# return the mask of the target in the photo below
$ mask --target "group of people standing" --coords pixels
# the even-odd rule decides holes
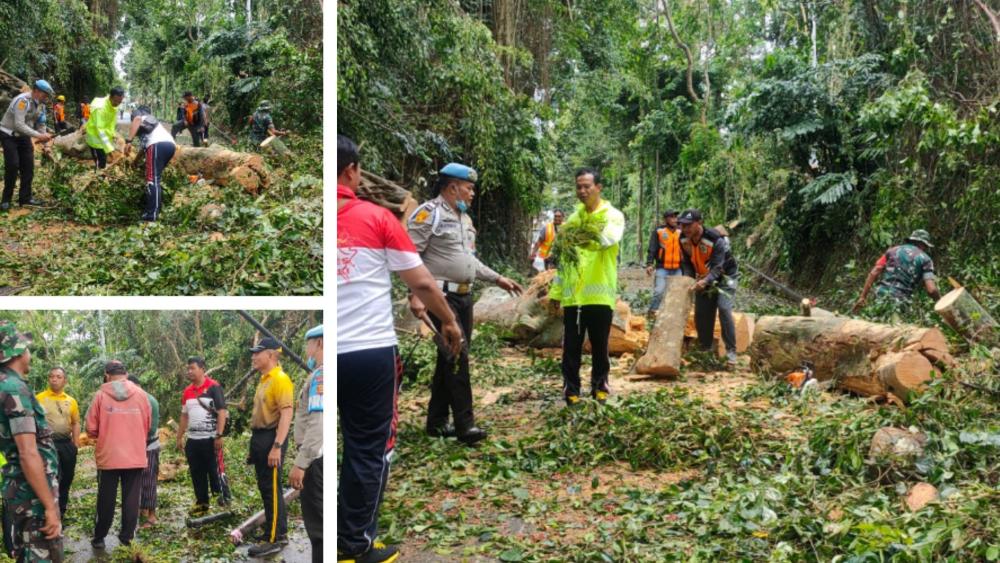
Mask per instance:
[[[64,367],[53,367],[48,373],[48,388],[34,396],[26,380],[31,368],[31,336],[17,331],[15,324],[4,320],[0,324],[0,452],[7,461],[3,471],[4,537],[10,540],[6,551],[18,561],[63,561],[62,522],[69,506],[69,492],[75,475],[81,432],[95,442],[94,455],[98,472],[97,511],[91,543],[96,553],[102,551],[114,519],[118,489],[122,492],[122,517],[118,538],[121,545],[130,545],[142,515],[144,528],[156,526],[160,404],[117,359],[105,363],[103,380],[82,421],[77,401],[65,392],[67,377]],[[294,386],[280,365],[281,343],[266,337],[250,349],[252,365],[261,375],[254,397],[247,463],[253,465],[265,515],[263,531],[248,555],[260,557],[280,552],[287,543],[287,513],[282,490],[282,472],[295,406]],[[209,510],[210,490],[222,507],[232,500],[223,469],[223,439],[229,417],[221,385],[206,374],[204,358],[193,356],[186,361],[189,384],[181,396],[181,421],[177,435],[177,447],[185,453],[196,498],[189,515],[202,516]],[[293,487],[301,490],[302,513],[312,546],[312,561],[322,561],[322,460],[323,332],[321,324],[306,333],[306,352],[312,372],[298,397],[294,437],[299,449],[288,479]]]

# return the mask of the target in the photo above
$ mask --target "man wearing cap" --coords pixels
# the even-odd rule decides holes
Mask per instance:
[[[171,131],[172,137],[176,139],[176,137],[182,130],[187,129],[191,136],[193,146],[200,147],[204,137],[204,130],[206,117],[204,108],[201,102],[194,97],[192,91],[185,91],[182,97],[184,101],[180,105],[178,109],[178,119],[174,124]]]
[[[544,224],[538,233],[532,247],[530,254],[536,271],[541,272],[547,269],[555,268],[555,263],[550,257],[557,232],[564,220],[564,215],[561,210],[557,209],[553,212],[553,220]]]
[[[930,241],[930,235],[925,229],[916,230],[900,245],[889,248],[879,259],[869,273],[862,292],[851,311],[857,313],[864,305],[870,290],[875,281],[880,280],[875,294],[877,300],[900,304],[909,302],[921,283],[930,297],[937,301],[941,296],[936,283],[933,261],[927,252],[933,247]]]
[[[12,542],[13,556],[17,561],[63,561],[62,528],[58,502],[58,458],[44,411],[24,379],[30,370],[31,356],[29,348],[31,341],[30,335],[18,333],[14,324],[8,321],[0,321],[0,451],[8,464],[4,467],[3,494],[6,504],[6,512],[13,522]]]
[[[95,98],[90,105],[90,117],[86,123],[85,129],[86,133],[85,138],[89,147],[97,169],[104,169],[107,165],[107,156],[115,150],[114,139],[116,133],[117,115],[117,108],[123,101],[125,94],[124,89],[120,87],[114,87],[109,91],[109,96],[101,98]]]
[[[279,130],[275,128],[271,114],[271,103],[267,100],[262,100],[257,109],[250,119],[250,130],[249,137],[254,146],[258,146],[270,136],[284,136],[289,133],[285,130]]]
[[[56,101],[53,105],[53,115],[55,124],[54,127],[57,134],[62,134],[70,129],[65,118],[65,95],[57,95]]]
[[[128,379],[128,373],[122,361],[112,360],[104,364],[104,382],[96,393],[85,416],[87,435],[96,441],[94,453],[98,473],[97,510],[94,533],[91,544],[95,551],[104,551],[104,540],[114,520],[118,488],[122,489],[122,518],[118,537],[121,545],[129,545],[133,539],[138,522],[141,497],[140,478],[148,463],[147,452],[147,441],[152,425],[152,408],[145,392]]]
[[[660,306],[667,284],[667,277],[683,275],[680,265],[681,257],[680,240],[681,234],[677,220],[678,212],[674,210],[668,210],[663,213],[664,223],[653,230],[648,247],[646,271],[647,275],[652,275],[655,266],[654,292],[647,314],[650,318],[654,317]]]
[[[465,444],[475,444],[486,437],[486,432],[475,425],[469,365],[468,344],[471,340],[473,325],[472,285],[475,280],[491,282],[512,294],[520,294],[524,289],[516,282],[502,276],[485,265],[477,258],[475,244],[476,230],[468,213],[473,198],[477,172],[468,166],[451,162],[440,170],[434,190],[436,197],[418,207],[408,220],[408,232],[421,258],[433,276],[462,327],[466,344],[456,361],[439,349],[431,390],[426,427],[427,433],[433,436],[455,436]],[[427,311],[418,295],[410,295],[410,309],[419,318]],[[432,313],[431,320],[440,331],[441,320]],[[454,427],[448,425],[449,409],[454,419]]]
[[[37,80],[32,89],[13,98],[0,121],[0,144],[3,150],[5,174],[0,211],[10,210],[15,183],[20,175],[20,188],[18,194],[18,205],[41,205],[42,202],[32,199],[32,184],[34,172],[34,150],[33,139],[43,142],[49,141],[53,136],[35,128],[45,109],[44,105],[50,95],[54,94],[52,87],[44,80]]]
[[[737,263],[731,252],[728,239],[714,229],[704,227],[702,213],[696,209],[689,209],[682,212],[678,220],[681,226],[682,234],[680,242],[682,256],[681,265],[684,275],[697,279],[693,289],[695,296],[695,321],[700,347],[704,350],[713,350],[715,319],[718,314],[722,337],[726,350],[727,363],[731,366],[736,364],[735,326],[732,315],[739,273]]]
[[[63,367],[53,367],[48,373],[48,388],[35,396],[45,410],[46,420],[52,430],[54,443],[58,455],[59,467],[58,477],[59,487],[59,505],[61,514],[65,515],[68,502],[70,488],[75,476],[80,430],[80,418],[77,400],[64,392],[67,382],[67,375]]]
[[[462,344],[462,331],[452,311],[400,222],[388,209],[355,196],[361,177],[359,148],[350,138],[338,134],[337,161],[337,378],[337,408],[343,440],[343,452],[337,498],[337,560],[359,563],[385,563],[399,558],[398,548],[378,541],[378,510],[386,487],[396,439],[397,401],[402,375],[393,318],[391,272],[397,273],[402,281],[443,323],[439,333],[451,355],[457,354]]]
[[[584,339],[589,337],[592,355],[591,396],[600,403],[605,403],[609,395],[608,377],[610,370],[608,350],[613,311],[618,297],[617,277],[619,244],[624,234],[625,223],[624,215],[601,196],[602,187],[600,174],[595,168],[585,167],[576,171],[576,195],[580,202],[567,220],[564,229],[575,228],[584,224],[595,224],[599,231],[598,238],[579,247],[577,264],[560,264],[549,291],[550,305],[563,308],[564,333],[561,365],[564,383],[563,394],[568,407],[579,404],[581,392],[580,371]]]
[[[252,367],[262,375],[254,396],[250,425],[252,433],[247,462],[254,466],[257,484],[264,505],[265,517],[262,542],[251,547],[248,553],[251,557],[261,557],[280,552],[287,543],[287,515],[282,486],[282,466],[287,447],[287,439],[292,421],[294,393],[293,383],[280,364],[281,344],[276,340],[267,336],[250,349]]]
[[[323,420],[323,325],[319,325],[306,332],[306,351],[307,364],[313,371],[300,392],[294,420],[294,438],[299,450],[289,477],[291,487],[302,491],[300,499],[304,524],[310,540],[313,563],[320,563],[323,559]]]

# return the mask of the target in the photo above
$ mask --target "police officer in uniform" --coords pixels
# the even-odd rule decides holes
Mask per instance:
[[[58,457],[44,411],[24,379],[30,369],[31,354],[28,348],[31,343],[30,336],[18,333],[14,324],[8,321],[0,321],[0,451],[6,459],[9,466],[4,469],[3,494],[13,525],[13,556],[17,561],[36,562],[63,562],[63,548],[61,536],[61,518],[58,502]]]
[[[502,276],[482,263],[475,255],[476,230],[467,211],[472,202],[477,174],[474,168],[451,162],[440,170],[435,191],[438,196],[418,207],[408,221],[409,234],[425,265],[437,281],[462,328],[466,342],[456,362],[439,350],[431,390],[426,429],[430,436],[456,436],[461,442],[471,445],[485,438],[487,433],[475,425],[469,367],[468,347],[473,327],[472,283],[476,280],[491,282],[513,294],[519,294],[524,290],[517,282]],[[410,310],[418,317],[426,313],[426,308],[417,296],[410,295]],[[432,322],[440,331],[441,321],[430,313]],[[448,424],[449,409],[454,419],[454,426]]]
[[[53,136],[35,128],[40,121],[45,109],[44,103],[55,93],[46,80],[37,80],[30,91],[20,94],[13,99],[0,121],[0,144],[3,150],[5,173],[0,211],[6,211],[10,209],[15,183],[20,173],[20,188],[18,196],[19,205],[42,205],[39,201],[33,199],[31,192],[34,169],[34,148],[32,140],[37,139],[41,142],[48,142]]]

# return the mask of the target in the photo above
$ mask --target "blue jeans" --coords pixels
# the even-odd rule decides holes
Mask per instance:
[[[672,276],[681,276],[683,271],[679,268],[669,270],[661,267],[657,267],[655,274],[654,290],[653,295],[648,312],[656,312],[659,308],[666,289],[667,281],[667,277]]]

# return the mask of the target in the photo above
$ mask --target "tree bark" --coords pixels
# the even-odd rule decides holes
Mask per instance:
[[[905,402],[909,402],[911,398],[920,393],[936,372],[928,359],[921,353],[914,351],[904,351],[900,352],[889,352],[877,358],[870,373],[866,375],[853,375],[842,378],[838,384],[839,388],[865,396],[884,396],[890,392]]]
[[[694,67],[692,55],[689,47],[680,38],[674,26],[670,11],[669,0],[664,0],[663,12],[668,25],[669,30],[676,44],[685,53],[687,67],[686,72],[686,82],[688,93],[694,103],[699,104],[701,100],[694,90],[693,83],[693,71]]]
[[[658,312],[657,320],[651,332],[646,352],[638,361],[635,368],[636,373],[663,376],[676,376],[680,374],[680,370],[686,324],[692,304],[690,289],[694,284],[694,279],[686,276],[673,276],[668,278],[668,284]]]
[[[935,311],[954,329],[971,343],[978,342],[988,346],[1000,345],[1000,338],[997,321],[993,319],[989,312],[964,288],[958,288],[943,296],[935,305]]]

